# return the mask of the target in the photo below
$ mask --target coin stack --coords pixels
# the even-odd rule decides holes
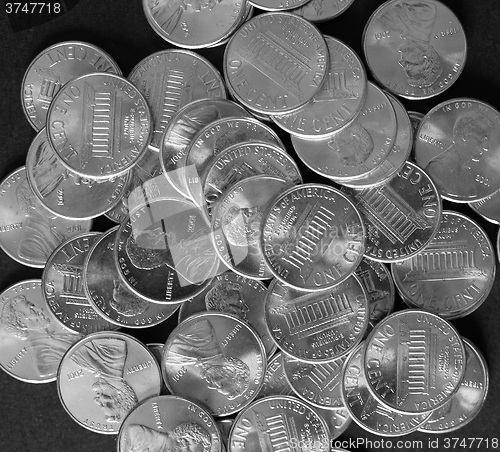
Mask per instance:
[[[60,401],[78,425],[97,433],[118,435],[118,451],[197,449],[205,452],[279,450],[287,443],[295,450],[327,451],[353,420],[366,431],[383,436],[401,436],[415,431],[450,432],[470,422],[482,407],[488,390],[488,369],[475,344],[461,337],[451,322],[480,308],[492,289],[497,264],[492,243],[479,224],[461,213],[443,209],[442,200],[466,203],[485,218],[497,221],[496,194],[500,190],[498,128],[500,113],[484,102],[467,98],[445,100],[423,116],[407,111],[398,97],[421,100],[443,93],[459,76],[465,63],[466,43],[462,28],[453,12],[436,0],[414,1],[388,0],[373,13],[362,34],[366,65],[375,82],[368,81],[364,63],[351,47],[333,36],[323,35],[313,23],[334,18],[350,6],[315,8],[312,2],[212,1],[175,6],[159,0],[143,0],[144,13],[153,30],[174,47],[145,57],[125,79],[113,59],[94,44],[64,41],[41,52],[27,69],[23,83],[23,104],[28,121],[38,133],[28,151],[25,165],[2,181],[0,208],[5,224],[0,247],[17,262],[44,269],[40,279],[21,281],[1,294],[2,368],[14,377],[27,382],[57,382]],[[152,328],[178,312],[178,323],[161,344],[146,345],[118,328]],[[222,75],[211,62],[191,50],[226,44]],[[116,224],[104,232],[91,231],[93,218],[103,215]],[[408,309],[394,311],[395,287]],[[326,182],[319,183],[302,175],[304,165]],[[283,134],[289,134],[293,149],[284,145]],[[267,12],[253,16],[254,6]]]

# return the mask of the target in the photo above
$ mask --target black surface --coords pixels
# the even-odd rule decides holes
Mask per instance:
[[[26,120],[22,111],[20,95],[23,74],[34,57],[46,47],[64,40],[81,40],[96,44],[108,52],[117,62],[125,75],[143,58],[156,51],[171,47],[152,30],[145,19],[140,0],[82,0],[72,3],[65,14],[32,28],[14,32],[5,11],[0,12],[0,179],[24,164],[27,151],[35,133]],[[76,424],[63,409],[58,399],[56,383],[37,385],[20,382],[0,371],[0,451],[62,452],[111,451],[116,449],[115,438],[90,432]],[[404,448],[397,444],[398,439],[419,441],[423,443],[403,447],[410,450],[492,450],[492,439],[500,436],[500,382],[500,329],[498,319],[500,315],[500,271],[490,296],[478,310],[465,318],[453,322],[460,332],[476,344],[485,356],[490,368],[490,390],[483,410],[469,425],[449,435],[434,435],[415,433],[405,437],[392,439],[392,449],[375,443],[383,438],[367,433],[353,423],[340,439],[359,438],[365,443],[350,450],[394,450]],[[500,2],[496,0],[446,0],[446,4],[452,9],[462,22],[468,41],[468,55],[464,71],[452,87],[439,96],[423,101],[403,101],[408,109],[425,113],[442,101],[458,97],[472,97],[488,102],[500,110]],[[344,14],[333,20],[319,25],[322,32],[343,40],[362,56],[361,37],[364,26],[371,14],[382,2],[378,0],[356,0]],[[23,279],[41,278],[41,270],[29,268],[15,262],[0,251],[0,291]],[[125,330],[145,342],[164,342],[174,324],[170,321],[154,328],[142,330]],[[445,203],[444,208],[463,212],[481,223],[495,244],[498,226],[483,221],[466,205]],[[445,438],[481,438],[490,440],[487,448],[484,440],[479,449],[477,440],[471,447],[446,447]],[[198,51],[221,70],[223,47]],[[103,231],[112,226],[111,222],[101,218],[95,221],[93,229]],[[304,169],[304,180],[327,182],[320,177]],[[281,133],[284,142],[291,148],[289,138]],[[400,309],[404,307],[399,300],[396,306]],[[367,440],[373,443],[365,447]]]

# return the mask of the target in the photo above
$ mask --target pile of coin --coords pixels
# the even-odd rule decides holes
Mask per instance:
[[[415,99],[432,97],[452,85],[464,67],[466,43],[458,19],[437,0],[421,2],[390,0],[375,11],[366,26],[363,41],[367,67],[380,86],[368,81],[364,63],[348,45],[331,36],[322,35],[312,22],[330,19],[342,10],[315,17],[307,2],[214,2],[173,6],[164,1],[143,0],[144,10],[151,27],[170,43],[186,49],[167,49],[144,58],[125,79],[111,57],[93,44],[66,41],[46,49],[30,64],[22,84],[25,115],[38,132],[27,154],[26,164],[3,180],[0,201],[3,222],[0,246],[9,256],[26,265],[43,268],[41,280],[21,281],[1,294],[2,368],[14,377],[29,382],[57,381],[60,401],[76,423],[97,433],[118,434],[118,451],[171,450],[176,447],[207,451],[278,450],[288,442],[297,450],[327,451],[353,420],[369,432],[395,437],[415,431],[448,432],[469,423],[482,407],[488,388],[488,370],[479,350],[457,332],[450,322],[481,307],[492,287],[497,266],[492,244],[480,226],[464,215],[442,208],[442,199],[470,204],[480,213],[500,189],[498,129],[500,114],[485,102],[464,98],[442,102],[423,117],[410,116],[395,95]],[[117,328],[151,328],[178,312],[180,322],[159,347],[148,347]],[[222,76],[210,62],[190,49],[226,44]],[[103,233],[91,231],[92,219],[101,215],[118,224]],[[324,178],[325,184],[302,178],[302,164]],[[408,308],[394,313],[395,287]],[[291,134],[292,149],[287,149],[280,137],[285,132]],[[254,7],[269,11],[252,17]]]

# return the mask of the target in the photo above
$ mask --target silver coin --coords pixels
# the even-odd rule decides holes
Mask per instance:
[[[415,162],[428,173],[435,183],[442,197],[455,202],[469,202],[483,199],[500,189],[500,176],[497,170],[500,164],[500,112],[493,107],[481,101],[467,98],[446,100],[430,110],[421,122],[415,142]]]
[[[342,191],[348,195],[361,214],[367,231],[365,256],[371,259],[383,262],[392,262],[404,260],[417,254],[428,245],[438,230],[441,216],[442,206],[439,194],[434,184],[428,175],[416,165],[410,162],[406,162],[398,174],[382,185],[360,189],[342,187]]]
[[[210,229],[203,213],[192,203],[184,200],[159,198],[132,211],[129,218],[121,224],[116,237],[115,250],[115,258],[120,276],[131,291],[153,303],[178,303],[194,296],[203,290],[215,274],[218,264],[217,256],[213,247]]]
[[[277,280],[273,281],[268,289],[265,310],[266,321],[273,338],[281,350],[288,355],[304,362],[314,364],[330,362],[348,353],[361,341],[367,328],[369,312],[365,291],[358,277],[353,275],[346,280],[333,288],[317,292],[305,293],[288,286]]]
[[[468,203],[472,210],[482,217],[484,219],[492,223],[496,224],[500,224],[500,190],[497,190],[491,195],[479,201],[471,202]]]
[[[41,280],[37,279],[20,281],[4,290],[0,295],[0,367],[11,376],[19,380],[32,383],[42,383],[55,381],[60,361],[67,350],[83,336],[79,334],[70,333],[57,322],[53,321],[42,294]]]
[[[87,297],[84,290],[84,263],[89,251],[102,234],[98,232],[89,232],[74,237],[61,244],[50,256],[42,274],[42,280],[43,294],[49,309],[57,321],[68,330],[86,335],[90,333],[106,330],[114,330],[118,328],[99,315]]]
[[[352,418],[347,409],[343,404],[343,408],[339,408],[331,410],[326,409],[316,408],[317,411],[327,424],[329,428],[331,444],[337,438],[346,431],[352,422]],[[343,449],[334,448],[330,447],[329,452],[350,452]]]
[[[114,248],[118,225],[105,233],[97,239],[88,252],[83,267],[83,288],[88,300],[96,312],[107,321],[115,325],[131,328],[142,328],[154,326],[166,320],[178,310],[180,304],[159,304],[151,303],[128,289],[121,279],[115,263]]]
[[[78,41],[69,41],[55,44],[39,53],[29,66],[24,75],[21,95],[23,111],[31,126],[38,131],[45,127],[48,108],[55,95],[65,84],[81,75],[96,72],[105,72],[121,75],[121,71],[115,61],[105,52],[95,45]]]
[[[272,120],[280,127],[291,134],[307,139],[317,139],[325,137],[341,130],[349,125],[360,112],[365,102],[367,91],[367,79],[365,70],[362,62],[355,52],[347,45],[341,41],[328,35],[324,35],[329,54],[329,71],[318,93],[308,103],[291,113],[284,115],[273,115]]]
[[[232,315],[221,313],[207,312],[190,317],[175,328],[167,339],[162,360],[162,368],[163,376],[168,388],[173,394],[193,398],[207,407],[211,414],[218,416],[225,416],[237,412],[253,401],[262,384],[266,367],[266,355],[262,342],[254,330],[244,321]]]
[[[404,301],[411,307],[424,309],[450,320],[465,316],[479,308],[491,291],[495,279],[496,259],[493,246],[487,235],[479,225],[466,216],[457,212],[443,211],[438,232],[432,241],[420,252],[412,258],[392,265],[392,272],[396,286]]]
[[[290,188],[279,196],[270,207],[265,218],[261,239],[266,262],[276,278],[300,290],[319,291],[339,284],[352,274],[361,260],[365,249],[365,229],[359,213],[349,199],[339,191],[329,186],[317,184],[305,184]]]
[[[487,365],[484,358],[475,345],[465,338],[462,338],[465,346],[467,360],[464,378],[457,392],[448,403],[439,409],[435,410],[425,424],[418,429],[427,433],[448,433],[456,430],[466,425],[473,420],[483,407],[488,392],[489,384],[489,374]]]
[[[306,450],[310,452],[325,452],[329,450],[330,442],[329,430],[325,421],[314,408],[292,396],[270,396],[258,400],[239,413],[234,422],[228,442],[228,452],[250,451],[255,452],[278,451],[288,446],[289,450]]]
[[[392,0],[384,3],[372,15],[366,25],[363,35],[363,44],[366,61],[373,75],[382,86],[397,95],[410,99],[424,99],[438,95],[451,86],[462,72],[465,64],[467,49],[466,39],[462,25],[453,12],[441,2],[434,0],[419,1],[413,0]]]
[[[411,414],[404,414],[396,412],[383,404],[375,398],[369,391],[367,380],[363,366],[363,356],[365,343],[361,343],[348,358],[345,364],[341,388],[345,405],[354,421],[366,431],[382,436],[398,436],[405,435],[416,430],[428,419],[430,414],[415,413]]]
[[[153,121],[153,130],[150,145],[154,150],[159,151],[163,133],[178,110],[187,104],[195,100],[214,97],[219,98],[226,98],[226,92],[223,80],[219,72],[208,60],[193,52],[179,49],[167,49],[152,54],[140,61],[131,71],[128,78],[139,90],[145,97],[151,110]]]
[[[306,139],[292,135],[292,143],[297,154],[304,164],[320,175],[331,178],[340,183],[346,182],[365,176],[378,167],[388,156],[395,141],[397,130],[396,114],[392,105],[385,93],[373,83],[368,82],[366,100],[359,114],[353,122],[340,131],[326,138],[314,140]]]
[[[54,97],[47,114],[47,134],[50,144],[66,167],[79,175],[96,179],[106,179],[124,174],[136,164],[147,148],[152,130],[151,114],[145,98],[133,84],[122,77],[113,74],[93,73],[76,78],[62,87]]]
[[[33,191],[38,198],[49,211],[58,216],[70,219],[91,219],[103,214],[119,203],[124,193],[129,180],[129,175],[118,176],[108,180],[99,180],[82,177],[66,168],[60,161],[57,155],[49,145],[45,128],[42,128],[31,144],[27,155],[26,168],[28,180]]]
[[[425,311],[408,309],[394,313],[375,326],[367,340],[364,358],[364,370],[368,388],[374,397],[390,409],[405,414],[418,414],[429,413],[443,406],[459,388],[465,372],[465,349],[460,336],[451,323],[434,314]]]
[[[156,361],[158,365],[161,369],[161,361],[163,353],[164,343],[148,343],[146,345],[155,358]],[[171,394],[162,378],[160,393],[160,395],[171,395]]]
[[[319,90],[327,74],[329,66],[327,46],[319,30],[308,21],[291,13],[279,12],[272,12],[253,17],[236,32],[226,46],[223,68],[226,81],[239,102],[250,109],[265,114],[281,114],[290,112],[310,101]]]
[[[269,360],[268,360],[263,383],[256,397],[258,399],[269,396],[293,395],[293,391],[285,377],[283,365],[283,352],[278,352]]]
[[[4,179],[0,185],[0,246],[8,256],[22,264],[32,267],[42,268],[53,251],[63,242],[74,236],[88,231],[92,225],[92,220],[73,220],[65,219],[53,214],[46,209],[33,192],[28,182],[25,167],[21,167],[13,172]]]
[[[268,11],[282,11],[294,9],[306,4],[310,0],[249,0],[249,3],[261,10]]]
[[[136,405],[144,400],[159,394],[161,379],[160,369],[154,357],[147,347],[131,336],[123,333],[103,331],[86,336],[69,349],[61,362],[57,376],[57,387],[60,401],[71,418],[81,426],[96,433],[116,435],[123,421]]]
[[[301,7],[293,10],[291,12],[300,16],[314,23],[323,22],[335,18],[347,10],[355,0],[342,0],[338,1],[318,0],[311,0]]]

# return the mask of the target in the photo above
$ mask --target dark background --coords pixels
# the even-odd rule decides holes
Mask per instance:
[[[60,41],[81,40],[98,45],[114,58],[126,76],[140,60],[154,52],[171,47],[152,30],[146,21],[140,0],[71,0],[62,3],[65,13],[42,23],[47,18],[8,17],[2,2],[0,14],[0,180],[24,163],[28,148],[36,133],[25,119],[21,104],[21,86],[24,73],[31,61],[40,51]],[[0,370],[0,452],[58,452],[115,451],[116,447],[115,437],[93,433],[75,423],[60,405],[55,382],[39,385],[20,382]],[[425,113],[440,102],[457,97],[471,97],[486,101],[500,110],[500,2],[496,0],[445,0],[445,4],[451,8],[461,21],[468,41],[468,53],[465,69],[453,86],[440,95],[423,101],[403,101],[407,109]],[[489,438],[489,448],[484,443],[477,449],[477,441],[471,449],[483,451],[491,449],[491,439],[500,436],[500,326],[500,271],[490,295],[478,310],[464,318],[453,322],[460,332],[478,346],[486,358],[490,371],[490,385],[487,400],[481,412],[469,425],[449,435],[435,435],[416,433],[392,440],[394,448],[398,439],[422,441],[424,445],[410,450],[437,450],[429,447],[429,440],[439,439],[439,450],[445,450],[445,438]],[[355,0],[351,7],[339,17],[319,25],[321,31],[344,41],[362,56],[361,41],[362,31],[370,15],[383,2],[379,0]],[[17,263],[0,250],[0,291],[21,280],[41,277],[42,270],[30,268]],[[175,323],[174,318],[156,327],[140,330],[123,330],[146,342],[164,342]],[[468,206],[444,202],[444,208],[462,212],[479,221],[495,245],[499,227],[481,219]],[[222,70],[223,47],[197,51]],[[375,441],[383,438],[366,433],[353,422],[341,439],[360,437]],[[94,221],[94,230],[104,231],[114,224],[100,217]],[[328,182],[302,167],[305,181]],[[281,133],[282,138],[293,155],[289,137]],[[353,450],[381,450],[374,442],[372,446]],[[404,308],[403,302],[397,300],[396,309]],[[458,447],[450,450],[464,450],[469,449]]]

